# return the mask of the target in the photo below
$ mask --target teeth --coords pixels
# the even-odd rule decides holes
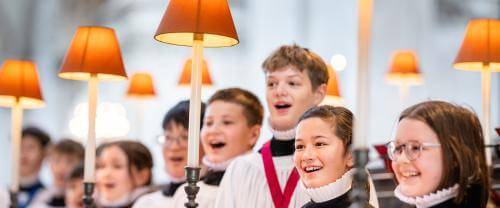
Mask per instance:
[[[305,168],[306,172],[311,172],[316,171],[322,168],[320,167],[307,167]]]
[[[406,177],[411,177],[419,175],[419,173],[415,172],[402,172],[402,175]]]

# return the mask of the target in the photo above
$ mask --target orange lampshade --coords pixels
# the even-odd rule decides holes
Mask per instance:
[[[340,93],[338,80],[337,75],[335,71],[332,66],[328,65],[327,66],[327,67],[329,75],[329,80],[327,84],[327,90],[326,95],[328,96],[332,96],[341,97]]]
[[[469,22],[466,31],[466,33],[459,52],[455,60],[453,67],[457,69],[468,70],[481,70],[485,65],[489,65],[492,72],[500,72],[500,20],[494,19],[474,19]]]
[[[186,85],[190,85],[191,81],[191,77],[192,59],[189,59],[185,62],[181,76],[178,83],[179,86]],[[209,71],[206,60],[203,60],[202,69],[202,85],[205,86],[212,86],[213,84]]]
[[[189,46],[193,45],[194,34],[203,34],[203,47],[224,47],[236,45],[239,42],[232,18],[227,0],[170,0],[168,7],[156,32],[155,39],[161,42],[178,45]]]
[[[96,75],[99,80],[122,80],[127,78],[127,77],[121,55],[119,44],[113,29],[104,27],[90,26],[92,27],[79,27],[76,32],[71,43],[71,45],[64,59],[59,75],[59,77],[66,79],[81,80],[86,80],[90,79],[91,75]]]
[[[3,64],[0,70],[0,106],[13,107],[18,100],[22,108],[36,108],[43,107],[44,103],[39,83],[38,75],[37,73],[35,64],[31,61],[13,60],[6,60]]]
[[[156,92],[155,91],[153,82],[152,77],[149,73],[143,72],[136,72],[138,73],[134,73],[131,79],[127,93],[127,96],[133,98],[139,98],[143,99],[152,98],[156,96]]]
[[[389,71],[386,75],[386,79],[389,84],[410,86],[413,85],[418,85],[422,84],[422,78],[421,74],[419,70],[418,61],[416,55],[416,53],[410,50],[401,50],[393,53],[390,67]]]

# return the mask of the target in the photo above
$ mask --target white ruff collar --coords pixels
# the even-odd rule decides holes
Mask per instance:
[[[292,140],[295,138],[295,128],[294,128],[287,130],[282,131],[274,129],[271,123],[270,119],[268,119],[268,125],[271,132],[275,139],[283,141],[287,141]]]
[[[341,176],[342,177],[331,183],[317,188],[309,188],[305,187],[303,183],[300,183],[303,188],[305,188],[306,192],[311,198],[313,202],[319,203],[331,200],[339,197],[346,193],[351,189],[352,185],[352,179],[355,172],[354,167]]]
[[[428,194],[423,196],[413,197],[405,196],[402,192],[401,194],[400,188],[401,187],[397,186],[394,192],[395,196],[400,200],[406,203],[414,205],[418,208],[425,208],[433,206],[448,200],[457,196],[459,190],[459,186],[460,185],[456,184],[455,185],[449,188],[439,190],[433,193]]]
[[[226,169],[230,164],[237,156],[222,162],[216,163],[209,161],[206,155],[202,158],[202,162],[209,170],[218,171],[225,171]],[[250,151],[243,154],[244,155],[248,153],[250,153]]]

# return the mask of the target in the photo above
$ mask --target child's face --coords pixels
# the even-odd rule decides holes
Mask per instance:
[[[45,150],[37,139],[29,135],[22,138],[21,143],[21,150],[20,161],[21,159],[20,168],[20,176],[30,176],[38,173],[42,164],[45,154]]]
[[[307,69],[301,72],[292,66],[288,66],[271,72],[267,72],[266,77],[266,98],[267,104],[270,114],[270,121],[273,127],[279,130],[286,130],[294,128],[299,118],[306,110],[319,104],[322,100],[324,96],[324,87],[319,87],[313,91],[311,82],[307,74]]]
[[[106,201],[112,202],[119,199],[133,191],[134,187],[133,183],[133,179],[130,174],[128,163],[128,160],[124,152],[119,147],[115,146],[110,146],[102,150],[102,151],[97,160],[96,179],[97,188],[99,192],[99,196]]]
[[[413,160],[409,160],[405,151],[391,163],[399,184],[400,191],[407,196],[422,196],[434,192],[438,187],[443,174],[443,160],[441,148],[426,148],[422,150],[417,158]],[[395,141],[397,146],[411,142],[418,144],[427,143],[436,144],[440,144],[437,136],[433,130],[428,125],[423,122],[418,120],[405,118],[399,122],[396,133]]]
[[[83,208],[83,200],[82,202],[83,192],[84,192],[82,182],[83,184],[83,179],[72,179],[70,180],[69,180],[66,186],[65,197],[65,201],[66,207],[71,208]]]
[[[244,114],[244,109],[241,105],[229,102],[219,101],[215,101],[210,104],[207,107],[204,120],[204,124],[201,133],[201,138],[203,147],[208,160],[215,163],[223,162],[251,150],[259,136],[260,130],[260,125],[248,126],[247,120]]]
[[[353,164],[351,154],[346,152],[342,140],[335,135],[330,124],[319,118],[308,118],[300,122],[297,127],[295,145],[294,163],[304,185],[309,188],[314,188],[326,185],[335,181],[351,168]]]
[[[66,179],[72,169],[77,166],[79,162],[77,158],[71,155],[59,153],[60,152],[53,152],[50,156],[49,158],[50,168],[52,172],[53,176],[54,184],[57,188],[64,189],[65,185]]]
[[[165,164],[166,172],[170,175],[177,178],[182,178],[184,175],[184,169],[187,164],[187,146],[188,130],[180,124],[174,122],[170,122],[165,131],[164,134],[166,138],[163,147],[163,156]]]

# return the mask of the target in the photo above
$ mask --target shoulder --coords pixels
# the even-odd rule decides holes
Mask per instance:
[[[133,207],[136,208],[149,207],[153,208],[154,207],[162,207],[162,205],[170,203],[172,199],[173,198],[164,196],[161,191],[157,191],[155,192],[149,193],[142,196],[138,198]]]

